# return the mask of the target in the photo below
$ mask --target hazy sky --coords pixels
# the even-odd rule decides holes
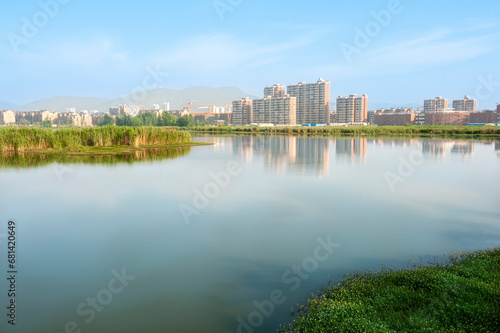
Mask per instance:
[[[493,108],[500,100],[500,3],[492,0],[462,1],[435,0],[309,1],[208,0],[178,1],[10,0],[1,0],[0,8],[0,101],[22,103],[53,96],[90,96],[111,98],[132,93],[136,89],[161,86],[176,89],[198,86],[236,86],[251,94],[260,96],[264,86],[279,83],[287,85],[301,81],[314,82],[320,77],[332,81],[332,97],[354,93],[368,94],[370,103],[390,102],[396,106],[407,103],[423,103],[424,99],[442,96],[451,100],[461,98],[466,94],[478,98],[478,108]]]

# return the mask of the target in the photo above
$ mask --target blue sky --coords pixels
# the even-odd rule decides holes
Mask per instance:
[[[442,96],[451,100],[461,98],[466,94],[478,98],[478,108],[493,108],[500,100],[500,3],[492,0],[464,1],[391,0],[379,1],[284,1],[230,0],[159,1],[29,0],[3,0],[0,5],[0,101],[22,103],[53,96],[88,96],[112,98],[130,94],[138,87],[158,85],[175,90],[195,86],[236,86],[251,94],[260,96],[264,86],[279,83],[287,85],[301,81],[314,82],[320,77],[332,81],[332,97],[355,93],[369,95],[369,103],[389,103],[395,107],[408,103],[423,103],[424,99]],[[373,15],[380,12],[391,15],[382,15],[378,23]],[[32,23],[36,30],[22,29]],[[362,38],[359,31],[368,36]]]

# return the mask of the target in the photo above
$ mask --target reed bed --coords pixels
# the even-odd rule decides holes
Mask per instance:
[[[122,127],[109,126],[105,127],[76,129],[62,129],[58,130],[35,128],[0,128],[0,151],[5,152],[11,151],[18,152],[51,149],[55,150],[66,149],[75,149],[86,147],[127,146],[131,146],[135,147],[149,145],[160,145],[183,144],[191,142],[191,135],[187,132],[174,129],[168,129],[148,127]]]

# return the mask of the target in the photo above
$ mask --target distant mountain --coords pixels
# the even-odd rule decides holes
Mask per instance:
[[[162,109],[164,108],[163,103],[169,101],[171,110],[178,109],[182,109],[183,105],[189,102],[193,104],[226,105],[234,100],[240,99],[244,97],[257,98],[247,94],[240,89],[235,87],[210,88],[206,87],[193,87],[181,90],[159,89],[145,91],[144,93],[137,94],[137,96],[132,95],[119,99],[112,100],[113,105],[121,104],[136,105],[144,105],[144,107],[148,109],[152,104],[159,104]]]
[[[64,112],[68,108],[74,108],[78,111],[83,110],[93,110],[97,109],[102,108],[108,104],[109,100],[105,99],[86,97],[58,96],[37,101],[21,106],[17,107],[16,111],[47,110],[51,111]]]
[[[68,108],[73,108],[77,111],[84,110],[90,110],[108,111],[110,107],[116,106],[120,104],[137,105],[142,105],[149,110],[152,104],[159,104],[162,109],[164,108],[163,103],[168,101],[171,110],[182,109],[183,104],[190,102],[194,104],[226,105],[234,100],[242,99],[243,97],[258,98],[247,94],[240,89],[235,87],[223,87],[219,88],[199,87],[194,87],[180,90],[165,89],[165,88],[143,91],[120,98],[108,99],[88,97],[58,96],[36,101],[25,105],[16,105],[0,102],[0,109],[11,109],[15,111],[47,110],[59,112],[64,112]]]
[[[13,110],[17,108],[18,106],[14,104],[8,102],[2,101],[0,101],[0,110]]]

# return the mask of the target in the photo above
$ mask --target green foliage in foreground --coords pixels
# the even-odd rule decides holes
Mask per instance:
[[[166,127],[166,126],[189,127],[193,126],[195,122],[193,115],[185,115],[181,117],[174,116],[165,111],[157,118],[154,112],[148,112],[135,116],[125,115],[116,117],[116,126],[135,126],[133,127],[147,126]],[[103,121],[98,122],[98,126],[104,126],[113,125],[113,119],[109,114],[105,114]]]
[[[237,127],[220,126],[216,127],[195,127],[190,130],[197,132],[220,134],[226,133],[237,134],[279,134],[290,135],[288,134],[307,135],[338,136],[443,136],[447,137],[456,136],[500,136],[500,127],[494,126],[392,126],[385,126],[381,127],[373,126],[341,127],[332,126],[320,127],[261,127],[249,126]]]
[[[38,128],[16,128],[6,127],[0,128],[0,151],[11,151],[20,152],[32,150],[55,149],[53,150],[68,149],[78,149],[84,147],[100,147],[120,145],[128,146],[155,145],[181,144],[191,142],[191,135],[187,132],[174,129],[170,129],[146,127],[124,127],[106,126],[108,127],[73,129],[61,129],[57,130]]]
[[[453,256],[448,264],[399,271],[382,269],[380,272],[358,273],[351,274],[337,286],[327,286],[317,295],[310,298],[306,305],[300,307],[296,313],[296,318],[280,328],[279,332],[494,332],[500,332],[500,249]]]

